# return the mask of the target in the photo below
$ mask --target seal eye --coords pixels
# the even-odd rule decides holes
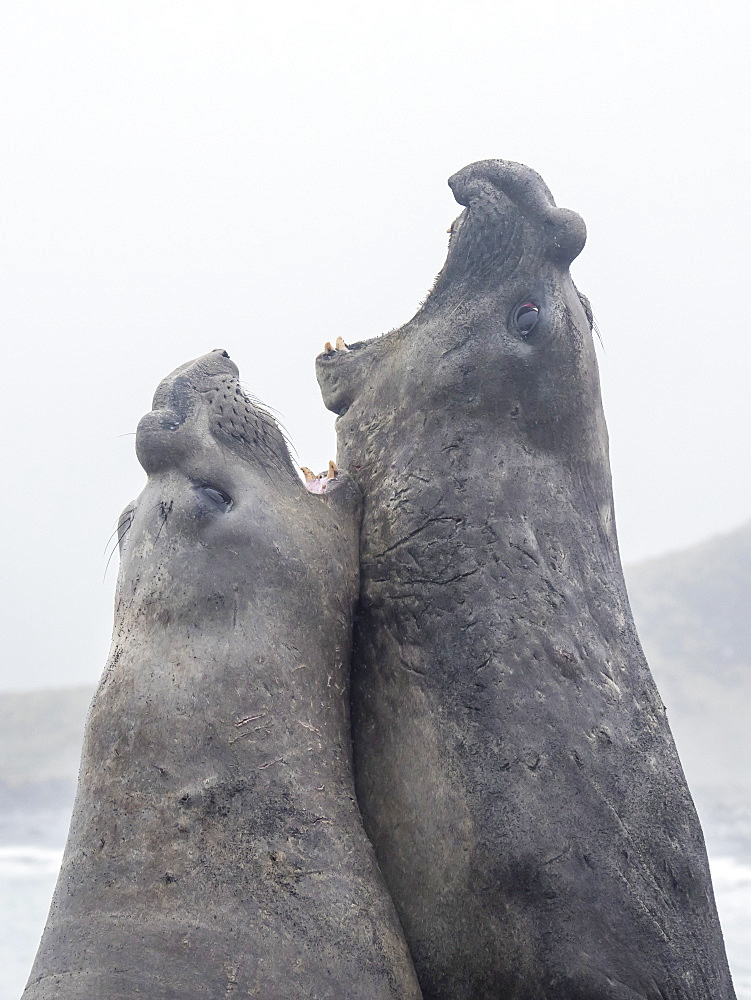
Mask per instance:
[[[201,489],[216,505],[228,510],[232,503],[232,499],[223,491],[217,488],[208,486],[202,486]]]
[[[538,320],[540,311],[539,307],[529,301],[517,307],[514,316],[514,324],[519,332],[525,336],[531,332]]]

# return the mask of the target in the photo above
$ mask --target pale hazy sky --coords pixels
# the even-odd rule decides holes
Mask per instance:
[[[748,125],[750,5],[710,2],[395,2],[365,5],[325,0],[301,2],[29,2],[6,5],[0,15],[0,120],[6,155],[2,170],[2,319],[6,339],[3,402],[2,689],[94,682],[103,668],[109,641],[116,555],[103,582],[106,543],[121,508],[140,491],[144,476],[135,459],[132,433],[159,380],[180,363],[220,345],[229,351],[252,391],[280,411],[302,463],[318,468],[334,455],[333,419],[320,402],[312,361],[327,339],[361,340],[400,325],[412,316],[444,260],[448,225],[458,212],[445,180],[466,163],[491,156],[523,161],[542,173],[560,205],[580,211],[589,226],[589,243],[572,269],[578,286],[591,298],[606,348],[600,355],[622,554],[630,562],[698,541],[749,519],[749,337],[747,311],[751,203]]]

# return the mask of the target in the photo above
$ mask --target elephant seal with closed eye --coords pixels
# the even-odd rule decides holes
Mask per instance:
[[[351,622],[358,581],[358,489],[345,475],[319,499],[305,491],[274,421],[240,390],[237,367],[219,350],[183,366],[160,384],[151,411],[140,422],[135,446],[149,482],[120,522],[121,558],[111,655],[89,714],[74,813],[57,889],[24,1000],[173,1000],[218,1000],[223,997],[418,1000],[419,990],[400,926],[360,820],[352,782],[348,698]]]
[[[353,663],[352,693],[356,786],[363,817],[403,924],[425,1000],[725,1000],[733,996],[702,835],[661,703],[635,633],[618,555],[607,447],[588,303],[577,292],[567,269],[585,243],[585,225],[575,213],[558,209],[539,175],[508,161],[484,161],[465,168],[449,182],[464,211],[452,228],[447,260],[425,305],[407,325],[378,339],[319,356],[316,368],[326,404],[337,413],[338,462],[350,471],[362,489],[361,593]]]

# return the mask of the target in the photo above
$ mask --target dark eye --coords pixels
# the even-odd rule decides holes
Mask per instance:
[[[217,488],[208,486],[202,486],[201,488],[205,495],[209,497],[217,506],[227,509],[232,505],[232,499],[225,492]]]
[[[514,316],[514,324],[517,330],[525,336],[529,334],[536,324],[538,320],[540,311],[539,307],[529,301],[517,307]]]

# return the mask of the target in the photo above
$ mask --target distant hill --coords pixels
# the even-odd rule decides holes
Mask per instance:
[[[709,836],[719,852],[729,847],[723,829],[743,830],[743,852],[751,849],[751,552],[751,522],[732,533],[712,539],[697,546],[626,568],[627,583],[640,637],[663,698],[685,771]],[[93,691],[87,687],[0,695],[0,839],[18,834],[18,824],[36,811],[56,812],[64,817],[73,799],[85,716]],[[67,819],[45,819],[40,837],[67,826]]]
[[[640,638],[662,696],[687,776],[697,798],[739,796],[751,802],[751,559],[751,522],[731,533],[708,540],[700,545],[626,568],[628,588]]]
[[[51,806],[71,798],[77,777],[84,723],[93,692],[88,686],[54,690],[0,694],[0,806],[8,806],[27,800],[42,801]]]

